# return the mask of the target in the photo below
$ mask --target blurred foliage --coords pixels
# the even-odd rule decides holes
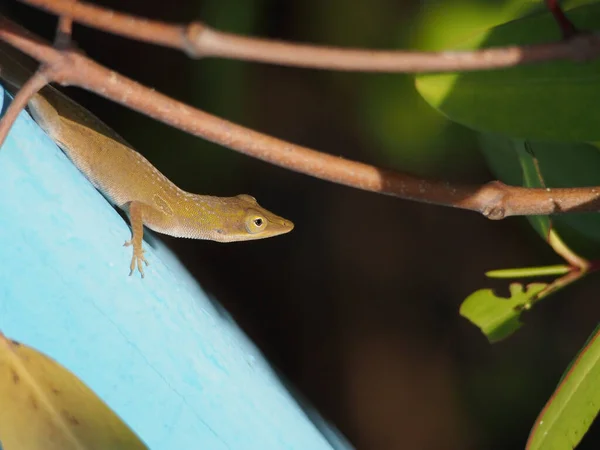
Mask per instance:
[[[0,436],[0,448],[7,450],[142,450],[147,448],[123,421],[90,389],[73,374],[52,359],[32,348],[8,339],[0,332]]]
[[[504,70],[467,72],[443,74],[424,74],[417,77],[418,90],[430,104],[452,120],[466,125],[478,131],[500,133],[513,137],[551,141],[589,142],[600,139],[594,106],[600,101],[600,96],[597,85],[600,63],[594,60],[584,64],[560,61],[541,64],[531,64]],[[471,36],[468,40],[455,43],[452,48],[467,49],[513,45],[528,45],[559,40],[561,35],[551,13],[530,16],[501,25]],[[596,29],[600,24],[600,4],[584,6],[571,10],[570,14],[575,24],[583,30]]]
[[[599,138],[595,105],[600,101],[597,83],[598,63],[594,61],[585,64],[562,61],[495,71],[440,74],[425,74],[417,76],[417,89],[432,106],[451,119],[464,124],[480,132],[482,146],[493,168],[504,182],[516,182],[528,187],[562,187],[600,184],[595,167],[599,155],[596,147],[585,143]],[[586,214],[564,218],[532,217],[528,221],[561,256],[579,261],[572,272],[547,284],[530,284],[525,291],[522,284],[510,284],[511,298],[501,298],[488,289],[475,291],[461,305],[461,314],[479,327],[491,342],[504,339],[521,327],[520,315],[543,297],[581,278],[591,264],[574,253],[556,232],[568,236],[567,241],[589,254],[597,253],[598,233],[598,215]],[[594,338],[578,356],[546,405],[532,430],[527,449],[560,450],[574,448],[587,432],[600,407],[594,394],[600,382],[597,366],[600,344]],[[551,13],[543,12],[500,24],[470,36],[459,48],[468,49],[510,45],[525,45],[560,40],[560,31]],[[570,10],[569,14],[576,26],[583,30],[597,29],[600,23],[600,4],[589,4]],[[527,268],[526,272],[535,272],[535,268]]]
[[[594,280],[585,280],[554,300],[521,317],[527,325],[513,337],[491,348],[479,331],[458,315],[459,302],[481,284],[485,270],[496,267],[542,266],[559,260],[520,218],[493,224],[473,214],[402,201],[345,188],[273,167],[187,135],[77,89],[68,92],[122,134],[170,178],[189,191],[225,195],[253,193],[266,207],[294,220],[296,228],[289,236],[257,243],[224,245],[182,240],[168,240],[206,288],[220,300],[275,363],[360,448],[395,449],[522,449],[532,424],[560,375],[597,321],[600,304],[588,301],[599,288]],[[176,52],[77,27],[75,33],[79,45],[93,58],[167,94],[244,125],[336,155],[404,170],[470,181],[489,180],[477,135],[433,110],[414,89],[414,76],[343,73],[285,68],[212,59],[190,60]],[[104,0],[95,3],[137,14],[180,23],[198,19],[226,31],[320,44],[377,48],[437,49],[450,47],[484,29],[544,8],[542,1],[357,0],[353,2],[309,0],[199,0],[184,2]],[[35,32],[50,35],[53,24],[48,17],[12,0],[0,4]],[[591,431],[579,448],[598,448],[599,436]],[[504,282],[495,286],[500,297],[507,288]]]

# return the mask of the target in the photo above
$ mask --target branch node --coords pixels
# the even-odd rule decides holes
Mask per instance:
[[[568,39],[572,54],[571,59],[576,62],[586,62],[596,58],[598,53],[598,37],[600,37],[599,33],[583,32],[579,32]]]
[[[490,182],[483,186],[479,193],[481,196],[483,206],[480,210],[483,216],[491,220],[499,220],[503,219],[507,216],[506,209],[506,204],[505,204],[507,185],[498,180]]]
[[[196,21],[189,24],[181,29],[183,40],[183,51],[189,56],[195,58],[199,58],[205,55],[204,48],[206,47],[201,44],[203,36],[208,31],[208,27],[201,22]]]
[[[63,86],[67,86],[71,85],[70,77],[70,73],[76,70],[76,63],[77,57],[86,57],[86,54],[77,47],[73,45],[70,45],[62,50],[59,50],[60,57],[56,58],[50,63],[44,63],[45,72],[48,76],[50,82],[55,82]]]
[[[483,216],[491,220],[500,220],[505,218],[505,210],[502,206],[492,205],[486,205],[481,212]]]

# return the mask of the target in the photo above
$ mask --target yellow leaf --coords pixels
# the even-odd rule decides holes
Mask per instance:
[[[4,450],[95,450],[148,449],[139,439],[103,401],[90,389],[74,375],[55,361],[32,348],[8,339],[0,332],[0,447]]]

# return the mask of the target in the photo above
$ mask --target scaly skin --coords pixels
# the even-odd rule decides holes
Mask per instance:
[[[124,245],[134,247],[130,268],[130,276],[136,269],[144,276],[142,263],[148,264],[144,257],[142,245],[144,225],[160,233],[178,237],[228,242],[267,238],[289,232],[295,227],[292,222],[276,215],[261,207],[253,197],[244,194],[233,197],[219,197],[194,194],[181,190],[115,132],[88,111],[49,85],[30,100],[28,107],[34,119],[40,126],[63,150],[75,165],[110,202],[123,210],[129,215],[133,237]],[[18,89],[26,80],[31,72],[13,58],[6,47],[0,47],[0,78],[7,82],[13,90]]]

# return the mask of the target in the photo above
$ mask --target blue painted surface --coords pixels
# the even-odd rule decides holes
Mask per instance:
[[[131,236],[127,224],[26,114],[22,113],[0,152],[0,329],[9,337],[34,347],[52,357],[76,374],[89,386],[153,449],[233,449],[253,450],[288,449],[315,450],[348,447],[334,435],[328,441],[317,427],[330,431],[316,416],[316,427],[285,388],[255,347],[226,315],[214,308],[201,289],[159,241],[154,249],[145,242],[146,256],[150,263],[143,280],[138,276],[128,277],[131,249],[121,246]]]

